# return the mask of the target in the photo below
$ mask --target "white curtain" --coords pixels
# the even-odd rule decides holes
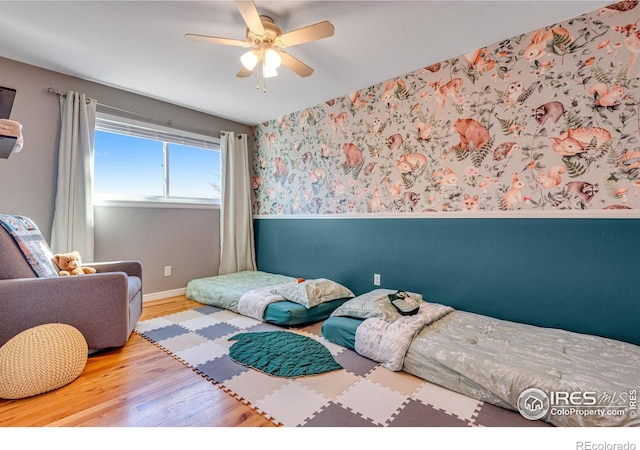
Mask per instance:
[[[93,151],[97,101],[77,92],[70,91],[60,97],[60,118],[59,155],[55,206],[51,237],[51,249],[55,253],[79,251],[84,261],[94,261],[94,233],[92,197],[93,189]]]
[[[220,236],[221,248],[219,274],[225,274],[248,270],[256,270],[251,199],[251,189],[249,159],[246,134],[236,135],[232,132],[221,132],[221,183]]]

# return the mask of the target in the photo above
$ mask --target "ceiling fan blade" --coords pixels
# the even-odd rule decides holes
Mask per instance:
[[[281,61],[283,65],[302,77],[307,77],[311,75],[314,70],[296,58],[285,52],[281,50],[278,51],[281,57]]]
[[[247,26],[251,32],[257,35],[261,36],[265,34],[265,31],[261,19],[254,2],[252,1],[234,1]]]
[[[245,41],[234,39],[225,38],[210,36],[194,34],[185,34],[185,38],[189,40],[199,42],[220,44],[244,47],[250,47],[250,44]]]
[[[254,67],[254,70],[249,70],[247,69],[243,66],[241,66],[241,67],[237,74],[236,73],[236,77],[243,78],[245,78],[251,75],[255,69]]]
[[[279,45],[284,47],[296,45],[333,36],[335,28],[329,21],[324,21],[289,32],[282,35],[278,38],[276,40]]]

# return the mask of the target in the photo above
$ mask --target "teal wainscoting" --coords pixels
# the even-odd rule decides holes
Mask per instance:
[[[413,219],[369,218],[275,219],[254,219],[258,270],[308,278],[330,278],[347,286],[357,294],[372,290],[374,273],[381,274],[381,287],[419,292],[429,301],[450,305],[456,308],[508,320],[604,336],[640,344],[640,219],[462,218],[419,218]]]

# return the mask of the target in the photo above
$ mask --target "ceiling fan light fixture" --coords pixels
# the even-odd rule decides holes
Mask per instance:
[[[278,74],[276,68],[272,67],[270,67],[265,63],[263,67],[263,77],[265,78],[269,78],[276,77]]]
[[[270,48],[265,53],[264,60],[265,58],[265,65],[266,67],[274,70],[278,68],[281,64],[282,60],[280,55],[274,49]]]
[[[277,69],[281,65],[302,77],[308,77],[313,73],[313,69],[281,49],[334,36],[334,26],[326,20],[282,34],[281,28],[275,24],[271,17],[259,14],[254,1],[236,1],[235,3],[246,26],[246,40],[242,40],[188,33],[184,35],[189,40],[250,48],[252,49],[243,54],[240,58],[242,66],[235,76],[243,79],[255,72],[256,80],[256,86],[259,90],[260,71],[262,74],[263,89],[266,93],[265,79],[277,76]],[[263,68],[260,70],[259,63]]]
[[[255,67],[259,60],[259,58],[254,49],[243,54],[240,59],[242,64],[247,70],[252,71]]]

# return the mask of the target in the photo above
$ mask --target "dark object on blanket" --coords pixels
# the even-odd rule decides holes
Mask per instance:
[[[409,294],[404,291],[400,290],[393,294],[388,294],[388,297],[391,303],[401,315],[406,316],[415,315],[419,310],[419,302],[411,297]]]
[[[228,339],[237,341],[230,347],[229,354],[232,359],[241,364],[271,375],[281,377],[296,377],[314,375],[336,370],[342,369],[341,365],[337,363],[327,348],[316,340],[296,333],[284,331],[272,331],[268,332],[239,333]]]

